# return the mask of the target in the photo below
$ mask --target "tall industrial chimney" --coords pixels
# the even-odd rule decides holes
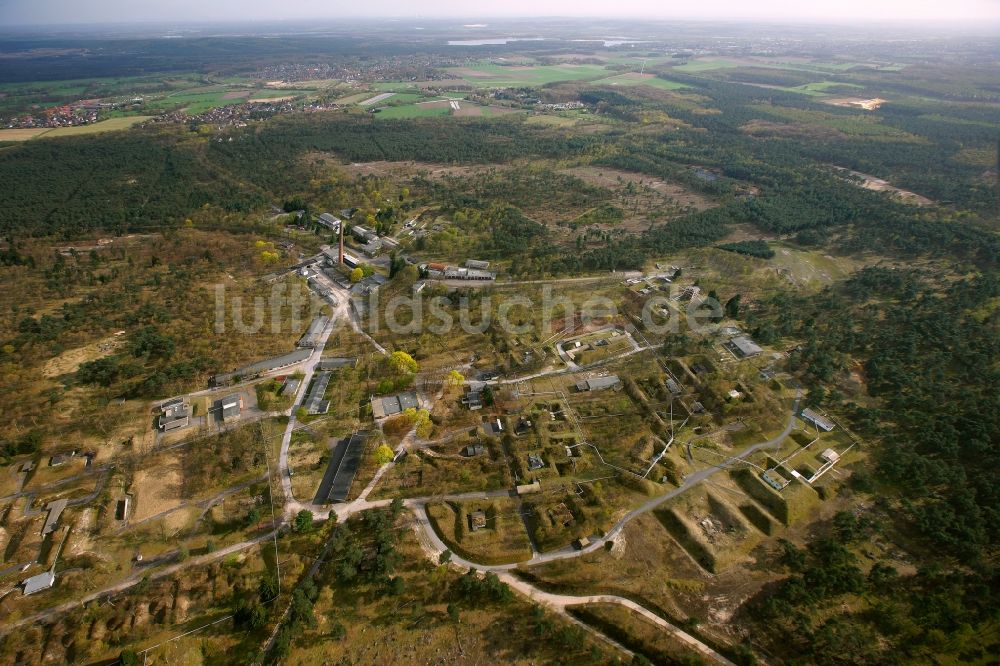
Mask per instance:
[[[340,265],[344,265],[344,230],[345,222],[341,219],[339,227],[339,261]]]

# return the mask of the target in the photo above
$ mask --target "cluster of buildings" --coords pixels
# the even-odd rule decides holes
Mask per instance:
[[[457,267],[439,263],[426,263],[419,266],[421,272],[429,278],[477,281],[491,281],[496,279],[496,274],[484,269],[489,267],[489,263],[476,260],[468,260],[465,267]]]

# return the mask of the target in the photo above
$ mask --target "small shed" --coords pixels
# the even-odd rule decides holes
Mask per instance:
[[[474,532],[483,529],[487,528],[487,520],[485,511],[481,510],[471,512],[468,516],[470,530]]]

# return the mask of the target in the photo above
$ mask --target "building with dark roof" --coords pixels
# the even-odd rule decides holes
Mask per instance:
[[[356,357],[332,357],[328,358],[322,359],[316,364],[316,369],[326,371],[339,369],[345,367],[356,367],[358,360]]]
[[[378,419],[393,416],[401,413],[409,408],[419,409],[419,401],[415,392],[410,391],[393,396],[383,397],[373,397],[371,400],[371,405],[374,418]]]
[[[313,348],[319,340],[323,331],[329,322],[329,317],[323,315],[319,315],[312,320],[308,328],[296,345],[301,348]]]
[[[323,213],[317,218],[317,223],[329,229],[334,232],[339,232],[340,228],[341,220],[330,213]]]
[[[252,379],[266,372],[294,365],[309,359],[311,351],[307,349],[298,349],[290,353],[256,362],[229,373],[221,373],[213,376],[210,380],[210,386],[225,386],[237,379]]]
[[[161,414],[158,419],[158,426],[160,430],[169,431],[189,426],[191,411],[191,407],[181,398],[177,398],[164,403],[160,406]]]
[[[359,431],[341,440],[334,445],[327,468],[314,500],[314,504],[325,504],[346,501],[361,462],[368,434],[366,431]]]
[[[332,375],[330,372],[321,372],[316,375],[313,381],[312,385],[304,403],[308,413],[312,415],[328,413],[329,408],[329,401],[323,399]]]
[[[223,422],[232,421],[238,419],[241,415],[243,403],[241,394],[233,394],[220,399],[217,403],[217,409],[219,409],[220,417]]]
[[[462,454],[467,457],[474,457],[483,454],[486,450],[484,446],[480,444],[471,444],[463,448]]]

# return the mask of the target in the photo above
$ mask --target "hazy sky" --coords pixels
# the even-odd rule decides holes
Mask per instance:
[[[343,0],[0,0],[0,25],[88,23],[149,21],[185,22],[391,16],[413,17],[568,16],[646,17],[689,19],[759,19],[763,20],[860,22],[893,20],[916,21],[1000,22],[1000,0],[503,0],[499,2],[440,0],[369,0],[365,2],[347,2]]]

